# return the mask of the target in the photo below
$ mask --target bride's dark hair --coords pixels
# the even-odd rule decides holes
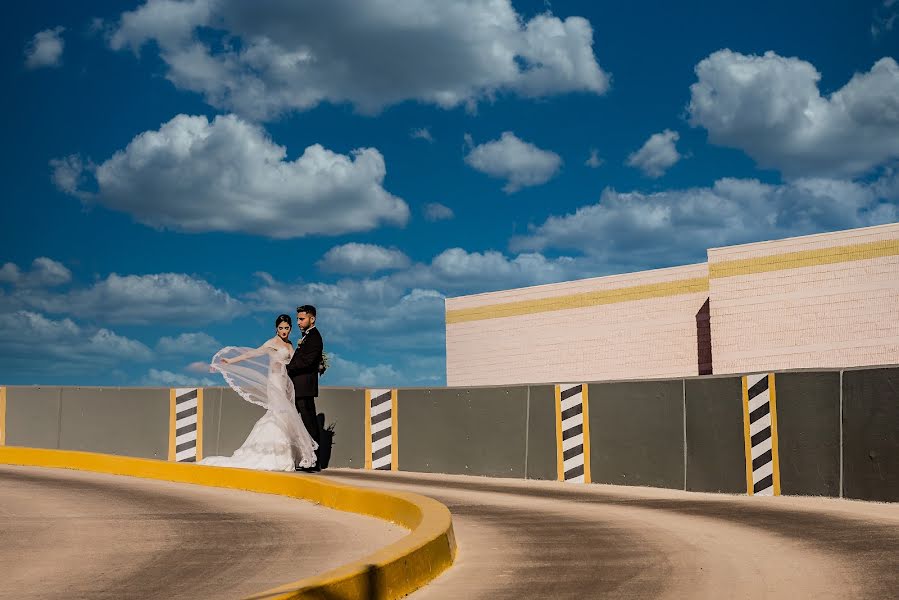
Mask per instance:
[[[292,320],[290,316],[286,314],[280,314],[276,319],[275,325],[276,329],[282,322],[285,322],[292,327]]]

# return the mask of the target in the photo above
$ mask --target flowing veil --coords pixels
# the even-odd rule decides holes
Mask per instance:
[[[294,387],[286,371],[286,365],[292,353],[266,345],[256,348],[238,347],[230,346],[223,348],[213,356],[210,367],[221,373],[228,385],[246,401],[260,406],[268,410],[284,429],[300,459],[311,457],[313,464],[317,445],[308,432],[300,417],[294,404]],[[234,359],[241,356],[240,362],[222,363],[223,358]],[[307,460],[297,460],[302,464]]]

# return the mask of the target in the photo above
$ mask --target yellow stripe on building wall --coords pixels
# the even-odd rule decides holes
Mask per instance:
[[[822,265],[873,259],[899,255],[899,239],[895,239],[803,251],[799,251],[754,258],[733,260],[709,264],[709,278],[714,279]]]
[[[0,446],[4,446],[6,443],[6,387],[0,386]]]
[[[446,314],[446,323],[451,324],[483,320],[589,307],[703,292],[707,292],[709,288],[708,279],[703,277],[666,282],[556,296],[552,297],[495,304],[471,308],[448,310]]]

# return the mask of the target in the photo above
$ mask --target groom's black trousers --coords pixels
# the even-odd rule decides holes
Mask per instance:
[[[321,442],[321,433],[315,405],[315,397],[311,396],[297,396],[295,399],[296,408],[307,430],[314,441],[320,446]],[[317,459],[320,455],[320,448],[316,452]]]

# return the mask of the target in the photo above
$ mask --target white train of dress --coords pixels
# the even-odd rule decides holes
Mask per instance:
[[[306,429],[295,407],[293,385],[287,374],[286,367],[294,351],[283,342],[270,340],[258,348],[226,347],[215,354],[210,365],[222,374],[229,386],[245,400],[266,408],[266,412],[255,424],[243,444],[230,456],[210,456],[201,460],[198,464],[235,467],[258,470],[275,471],[293,471],[296,466],[311,467],[315,465],[317,445]],[[223,363],[221,358],[228,358],[237,362]]]

